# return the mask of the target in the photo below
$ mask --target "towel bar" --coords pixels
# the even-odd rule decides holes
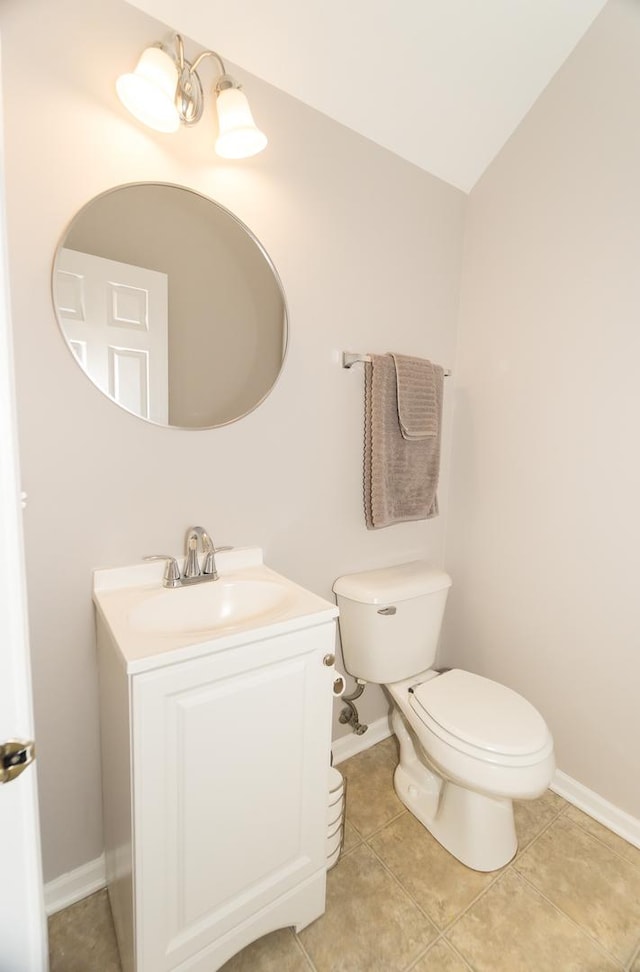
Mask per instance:
[[[344,351],[342,358],[342,368],[350,368],[355,364],[369,362],[371,361],[371,355],[368,354],[349,352]],[[447,376],[451,376],[452,372],[448,369],[444,371],[445,378]]]

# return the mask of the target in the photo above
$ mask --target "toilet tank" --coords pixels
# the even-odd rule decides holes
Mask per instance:
[[[340,612],[339,624],[345,668],[353,676],[372,683],[386,684],[404,679],[430,668],[434,663],[448,591],[452,581],[447,573],[422,561],[341,576],[333,586]]]

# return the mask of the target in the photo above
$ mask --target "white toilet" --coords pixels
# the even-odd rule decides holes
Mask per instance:
[[[537,798],[549,786],[555,767],[552,735],[539,712],[519,694],[492,680],[458,669],[439,672],[428,667],[434,663],[446,600],[452,582],[448,574],[421,561],[339,577],[333,588],[337,597],[344,664],[348,672],[359,680],[383,685],[392,700],[392,725],[400,746],[400,761],[393,778],[398,797],[446,849],[468,867],[484,872],[500,868],[514,856],[517,846],[512,800]]]

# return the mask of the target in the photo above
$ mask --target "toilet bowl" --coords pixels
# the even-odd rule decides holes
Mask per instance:
[[[444,608],[451,581],[447,574],[420,561],[343,577],[334,585],[340,611],[340,627],[346,671],[363,681],[382,684],[392,704],[392,727],[400,745],[400,760],[394,775],[394,785],[400,799],[446,849],[466,865],[480,871],[492,871],[506,864],[516,854],[517,846],[512,800],[538,798],[548,787],[555,768],[553,740],[544,719],[525,698],[500,683],[460,669],[437,671],[428,667],[434,661]]]
[[[500,684],[458,669],[440,674],[434,672],[417,684],[413,678],[385,686],[394,706],[392,724],[400,745],[400,762],[394,777],[394,786],[401,800],[445,848],[467,866],[480,871],[492,871],[506,864],[518,851],[512,800],[540,797],[548,786],[555,768],[552,737],[538,712],[525,699]],[[464,709],[469,693],[473,692],[474,707]]]

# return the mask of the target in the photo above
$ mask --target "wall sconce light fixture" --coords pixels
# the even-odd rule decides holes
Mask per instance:
[[[212,57],[217,61],[221,74],[215,86],[216,104],[218,119],[218,137],[215,144],[216,153],[224,158],[237,159],[252,156],[263,150],[267,143],[267,137],[256,126],[246,97],[238,84],[226,71],[223,61],[216,52],[205,50],[191,63],[185,59],[183,38],[175,34],[175,53],[159,43],[144,50],[133,73],[121,75],[117,80],[116,87],[119,98],[132,115],[144,124],[160,132],[172,132],[177,130],[181,123],[188,126],[197,123],[202,116],[204,104],[202,84],[196,69],[205,58]]]

